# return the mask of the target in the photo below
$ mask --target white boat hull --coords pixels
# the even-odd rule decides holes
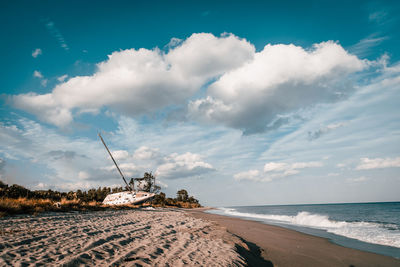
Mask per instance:
[[[146,201],[154,197],[155,195],[154,193],[150,193],[141,191],[135,192],[129,192],[125,191],[127,192],[122,192],[110,194],[104,199],[103,204],[108,205],[121,205],[134,204],[138,204]]]

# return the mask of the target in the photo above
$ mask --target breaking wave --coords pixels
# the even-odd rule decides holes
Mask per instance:
[[[240,212],[232,208],[219,208],[224,214],[230,216],[247,217],[245,218],[262,220],[267,222],[271,222],[301,226],[325,230],[331,233],[359,240],[364,242],[400,248],[400,230],[397,225],[372,222],[355,222],[337,221],[329,219],[328,215],[314,214],[307,212],[299,212],[294,216],[250,213]]]

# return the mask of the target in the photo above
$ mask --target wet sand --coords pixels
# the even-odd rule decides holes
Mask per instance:
[[[187,211],[191,216],[212,222],[224,227],[228,232],[240,237],[253,246],[253,251],[259,250],[261,255],[270,266],[362,266],[400,266],[400,260],[390,257],[343,247],[332,243],[325,239],[301,233],[296,231],[252,221],[206,213],[199,211]],[[259,266],[255,261],[253,266]]]

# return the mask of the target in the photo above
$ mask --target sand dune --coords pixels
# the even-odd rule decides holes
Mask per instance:
[[[19,216],[0,219],[0,265],[29,265],[44,264],[72,266],[85,265],[108,266],[112,265],[125,266],[181,266],[185,265],[222,266],[240,266],[245,265],[245,260],[236,252],[237,246],[247,246],[237,238],[227,233],[225,229],[215,224],[188,216],[183,211],[159,210],[152,211],[142,210],[123,210],[121,211],[108,211],[81,213],[56,213],[33,216]]]

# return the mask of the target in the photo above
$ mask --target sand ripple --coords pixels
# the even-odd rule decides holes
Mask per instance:
[[[244,262],[240,255],[235,251],[235,244],[238,240],[228,234],[224,229],[209,222],[191,217],[180,211],[161,210],[149,211],[130,211],[108,211],[81,213],[55,213],[36,216],[21,216],[0,219],[0,265],[57,265],[74,266],[85,265],[108,266],[175,266],[192,265],[215,266],[243,266]]]

